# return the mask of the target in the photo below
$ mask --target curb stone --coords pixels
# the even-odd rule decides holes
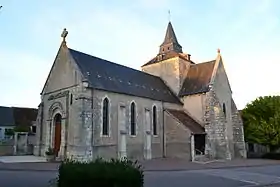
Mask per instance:
[[[271,164],[260,164],[256,165],[240,166],[211,166],[207,166],[203,168],[196,168],[188,169],[190,168],[174,169],[144,169],[144,171],[151,172],[159,172],[163,171],[161,172],[174,171],[182,171],[199,170],[215,169],[219,169],[236,168],[243,168],[254,167],[267,166],[276,165],[273,163]]]
[[[262,164],[243,166],[211,166],[203,165],[206,167],[190,168],[185,168],[171,169],[173,168],[167,169],[145,169],[145,167],[143,167],[143,170],[146,172],[162,172],[175,171],[173,172],[179,171],[183,171],[200,170],[214,169],[218,169],[243,168],[254,167],[267,166],[276,165],[272,163],[270,164]],[[0,165],[0,171],[28,171],[49,172],[56,171],[59,169],[57,168],[45,169],[27,168],[9,168],[1,167]]]
[[[276,182],[278,183],[263,184],[255,185],[248,185],[242,187],[280,187],[280,182]]]

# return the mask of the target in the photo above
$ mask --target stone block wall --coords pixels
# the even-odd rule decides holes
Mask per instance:
[[[152,75],[160,77],[171,90],[176,94],[178,94],[188,71],[191,63],[178,57],[174,57],[174,58],[167,59],[157,63],[152,64],[142,67],[142,71],[143,71]]]
[[[93,100],[91,90],[87,89],[87,88],[80,85],[77,89],[77,93],[74,98],[73,106],[72,110],[72,115],[70,118],[72,128],[71,129],[72,136],[68,138],[72,139],[73,145],[72,143],[71,149],[67,149],[70,151],[67,156],[71,156],[73,158],[77,160],[91,160],[93,157],[93,129],[94,129],[93,125],[93,120],[94,116],[93,111]],[[76,118],[75,122],[71,120],[74,116]]]
[[[235,157],[238,158],[246,158],[247,156],[246,146],[244,138],[244,131],[242,119],[240,114],[233,100],[232,101],[232,114],[233,132],[233,140]]]
[[[165,116],[166,142],[166,157],[171,158],[183,158],[189,160],[191,160],[191,132],[182,124],[175,118],[166,112],[165,111],[164,118]]]
[[[42,102],[39,107],[39,110],[37,118],[37,124],[36,143],[34,147],[34,155],[39,155],[44,156],[45,152],[48,148],[53,146],[54,133],[50,133],[54,131],[53,120],[55,114],[59,112],[62,116],[61,141],[61,146],[59,155],[61,159],[70,158],[83,159],[87,159],[92,158],[92,153],[91,149],[92,137],[91,138],[92,132],[92,100],[91,93],[82,86],[82,84],[79,84],[72,87],[45,94],[42,97]]]
[[[149,99],[131,96],[115,93],[98,90],[94,90],[93,97],[94,108],[93,111],[95,117],[94,120],[94,130],[93,128],[94,135],[93,144],[94,148],[98,147],[97,149],[105,151],[98,152],[99,156],[105,157],[108,156],[105,150],[107,146],[114,147],[115,152],[110,151],[110,155],[113,157],[117,157],[118,153],[118,134],[120,129],[121,129],[119,120],[124,120],[120,124],[124,124],[125,128],[124,128],[127,133],[126,137],[127,157],[131,159],[137,159],[142,160],[144,157],[144,132],[146,128],[145,125],[145,109],[149,109],[152,117],[152,110],[153,106],[156,106],[157,112],[157,135],[152,135],[152,158],[162,157],[163,153],[162,137],[163,131],[162,124],[163,126],[163,103],[159,101],[154,101]],[[101,136],[102,120],[102,105],[104,98],[108,98],[109,102],[109,136]],[[132,102],[136,103],[135,104],[136,118],[136,136],[130,136],[130,121],[131,117],[130,108]],[[125,116],[124,119],[120,119],[119,112],[120,106],[124,107]],[[149,130],[152,132],[152,124]]]
[[[1,141],[0,144],[0,156],[9,156],[13,155],[14,151],[14,139],[8,139],[10,140]]]
[[[34,147],[34,154],[44,156],[47,149],[53,142],[52,138],[50,134],[53,121],[53,116],[55,112],[59,112],[63,114],[61,138],[61,149],[60,154],[62,159],[67,157],[79,160],[88,160],[100,156],[106,158],[107,156],[116,158],[118,150],[117,136],[118,124],[118,112],[119,104],[123,102],[126,107],[125,123],[127,131],[129,132],[130,118],[130,105],[133,100],[136,105],[136,109],[137,135],[134,137],[127,134],[127,149],[128,157],[140,159],[143,158],[143,151],[144,147],[143,143],[144,121],[144,109],[148,108],[152,111],[153,106],[157,106],[157,129],[158,135],[152,135],[152,157],[155,158],[162,157],[163,153],[162,135],[163,131],[162,127],[163,123],[163,103],[159,101],[154,101],[147,99],[102,91],[98,90],[85,89],[82,85],[77,85],[77,86],[63,90],[61,90],[44,95],[42,104],[39,108],[39,114],[37,118],[37,126],[36,143]],[[102,112],[102,102],[105,97],[108,97],[110,104],[110,116],[109,121],[110,125],[110,136],[108,137],[101,136]],[[73,102],[70,104],[70,99]]]
[[[222,111],[222,108],[218,99],[214,91],[212,90],[206,94],[206,106],[204,119],[205,121],[205,130],[207,134],[206,137],[206,141],[205,152],[206,156],[210,158],[211,159],[230,159],[230,150],[228,139],[227,141],[225,122],[225,117]]]
[[[204,113],[205,105],[205,100],[206,96],[203,92],[203,94],[196,94],[183,97],[184,107],[192,116],[202,124],[203,124]]]
[[[38,107],[38,112],[36,122],[36,129],[35,140],[33,154],[36,156],[41,156],[41,151],[43,142],[42,140],[42,136],[44,136],[40,133],[42,133],[43,123],[42,125],[43,111],[43,103],[40,103]]]

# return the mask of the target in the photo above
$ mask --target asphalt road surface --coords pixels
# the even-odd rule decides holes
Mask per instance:
[[[258,185],[262,185],[278,182],[280,183],[280,165],[273,166],[251,167],[244,168],[224,169],[216,169],[194,170],[185,171],[153,172],[145,172],[145,187],[154,187],[159,186],[164,187],[168,187],[172,186],[177,187],[188,187],[186,186],[194,187],[215,186],[238,187],[242,187]],[[6,171],[2,170],[0,173],[0,177],[1,187],[44,187],[48,186],[48,181],[53,178],[55,178],[57,174],[56,172],[46,171],[39,172],[37,171]]]

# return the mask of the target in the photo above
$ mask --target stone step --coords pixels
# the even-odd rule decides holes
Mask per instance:
[[[211,160],[204,155],[196,155],[194,161],[199,162],[207,162]]]

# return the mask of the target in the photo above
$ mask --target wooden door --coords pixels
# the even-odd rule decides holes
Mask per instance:
[[[54,148],[55,154],[57,157],[60,149],[61,141],[61,121],[57,121],[55,124],[55,131],[54,144]]]

